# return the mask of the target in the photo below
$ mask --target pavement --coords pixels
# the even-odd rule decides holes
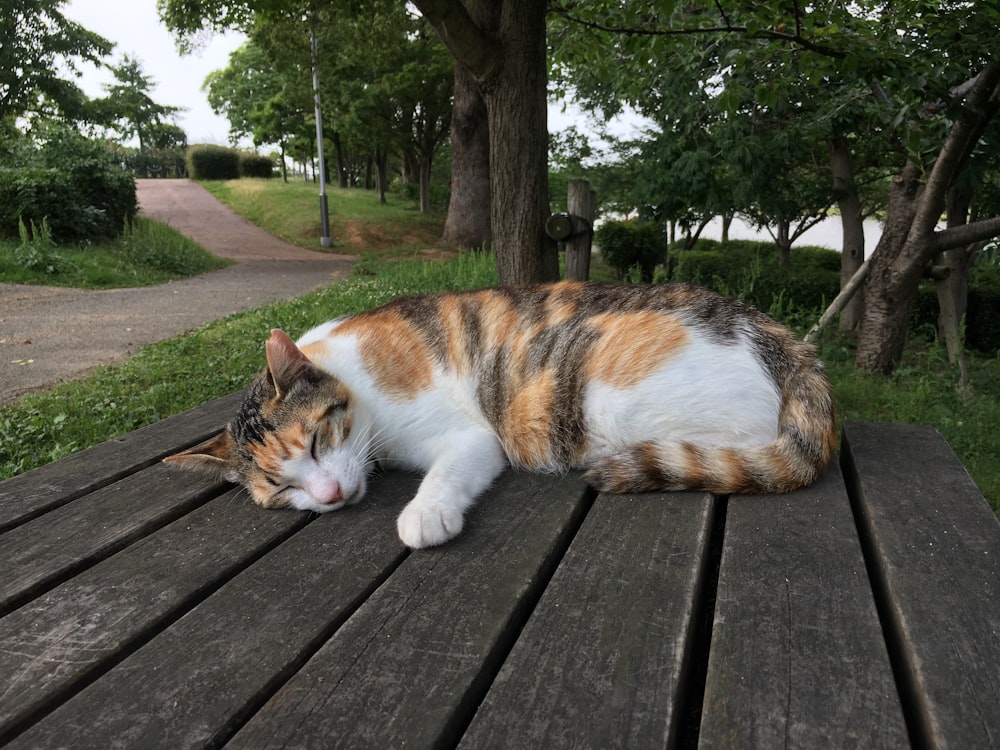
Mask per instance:
[[[237,262],[226,268],[153,287],[106,290],[86,290],[0,283],[0,406],[28,393],[45,390],[58,383],[80,378],[100,366],[122,362],[145,345],[178,336],[205,323],[277,301],[293,298],[347,278],[355,256],[309,251],[281,241],[237,215],[199,185],[187,180],[136,180],[141,214],[164,222],[198,242],[209,252]]]

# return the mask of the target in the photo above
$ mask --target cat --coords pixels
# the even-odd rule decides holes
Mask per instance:
[[[265,346],[267,367],[248,389],[238,414],[217,437],[164,460],[173,465],[204,470],[245,486],[258,505],[326,512],[357,502],[365,493],[373,464],[387,462],[426,472],[417,493],[397,518],[398,536],[412,549],[441,544],[461,533],[465,511],[508,465],[527,470],[558,473],[582,467],[585,479],[599,491],[614,493],[691,489],[722,494],[788,492],[813,482],[827,465],[835,445],[835,415],[830,385],[811,347],[755,308],[696,286],[684,284],[640,285],[561,282],[399,299],[378,309],[318,325],[295,342],[275,328]]]

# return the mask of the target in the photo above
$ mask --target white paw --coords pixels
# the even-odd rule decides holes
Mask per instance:
[[[402,511],[397,522],[398,533],[401,540],[410,548],[417,549],[439,545],[455,537],[461,532],[463,525],[463,516],[461,511],[453,507],[439,504],[429,504],[412,501]]]

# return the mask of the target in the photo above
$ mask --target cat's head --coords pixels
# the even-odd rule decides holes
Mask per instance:
[[[324,512],[358,501],[365,492],[368,457],[365,453],[366,441],[352,435],[353,417],[351,394],[339,380],[315,367],[287,335],[274,329],[266,345],[267,367],[248,389],[238,414],[222,433],[190,449],[164,459],[168,464],[210,473],[247,488],[254,502],[268,508],[288,507]]]

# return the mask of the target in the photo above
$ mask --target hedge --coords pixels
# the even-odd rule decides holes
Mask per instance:
[[[596,230],[594,241],[599,248],[603,261],[616,270],[619,278],[623,277],[632,269],[638,267],[642,281],[652,281],[655,267],[666,262],[667,256],[667,247],[661,228],[654,223],[637,222],[607,221]]]
[[[239,171],[241,177],[256,178],[270,178],[274,176],[275,170],[275,166],[274,162],[270,157],[257,154],[247,153],[241,153],[239,157]]]
[[[784,267],[778,266],[776,249],[768,243],[749,241],[718,242],[700,239],[693,250],[675,250],[670,253],[671,280],[699,283],[731,296],[739,296],[765,312],[771,310],[779,300],[786,310],[790,306],[820,313],[839,292],[840,253],[826,248],[806,246],[792,249],[791,265]],[[1000,266],[983,265],[974,269],[971,277],[965,325],[966,344],[971,348],[990,355],[1000,351]],[[921,285],[911,317],[911,330],[934,333],[937,325],[938,305],[934,283],[926,282]]]
[[[732,296],[739,296],[764,311],[771,310],[776,303],[806,310],[822,310],[839,292],[840,252],[818,247],[793,248],[791,264],[787,266],[779,266],[776,248],[769,244],[750,241],[734,241],[726,243],[712,243],[713,250],[677,250],[671,253],[671,278],[676,281],[689,281],[703,285]],[[707,246],[700,242],[696,247]]]
[[[240,154],[234,149],[207,144],[201,144],[188,147],[186,158],[188,173],[191,178],[197,180],[221,180],[238,179],[240,175]]]
[[[56,241],[77,241],[118,236],[127,220],[137,213],[135,181],[131,174],[122,169],[105,164],[79,163],[60,168],[40,167],[0,168],[0,234],[6,237],[18,237],[18,221],[40,226],[45,219]]]

